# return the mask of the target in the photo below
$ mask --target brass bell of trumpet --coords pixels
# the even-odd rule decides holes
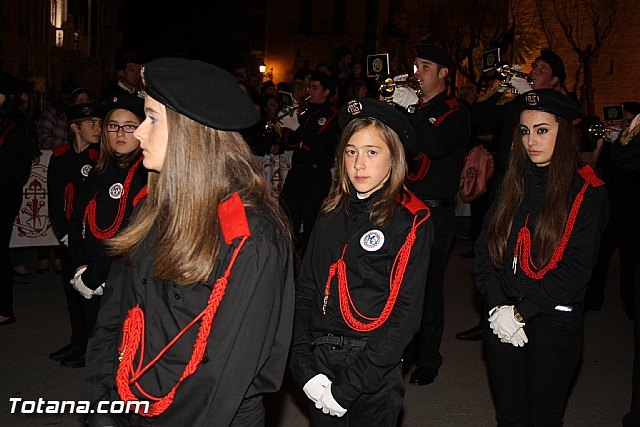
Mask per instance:
[[[396,81],[389,77],[382,82],[379,87],[379,92],[384,99],[389,105],[393,105],[393,95],[397,87],[407,87],[415,91],[418,98],[421,102],[423,96],[421,88],[419,82],[415,80],[411,79],[406,80],[402,81]]]
[[[589,135],[597,139],[603,138],[605,141],[611,142],[617,138],[621,131],[622,130],[613,126],[606,126],[602,124],[597,123],[589,126],[588,131]]]
[[[278,123],[282,119],[288,115],[293,116],[294,112],[297,112],[298,116],[305,114],[308,109],[310,96],[307,96],[304,100],[303,99],[297,107],[291,107],[283,108],[272,120],[265,122],[263,132],[265,134],[271,131],[277,122]]]
[[[529,85],[533,87],[533,77],[526,73],[519,70],[516,70],[508,64],[504,62],[500,62],[495,65],[496,78],[501,80],[500,86],[507,87],[513,77],[518,77],[526,80]]]

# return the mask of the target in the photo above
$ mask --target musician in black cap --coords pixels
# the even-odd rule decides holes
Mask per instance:
[[[484,299],[488,321],[483,334],[492,386],[496,403],[498,425],[561,425],[569,388],[579,362],[583,345],[583,304],[586,288],[598,254],[599,242],[608,218],[608,205],[606,188],[590,166],[581,166],[578,153],[578,138],[572,123],[580,114],[577,106],[570,98],[552,89],[540,89],[524,93],[518,133],[514,137],[512,153],[499,196],[486,215],[483,230],[475,246],[475,282]]]
[[[302,253],[306,247],[308,239],[324,200],[330,191],[332,183],[332,169],[339,134],[338,109],[329,102],[335,86],[330,76],[316,70],[312,75],[309,84],[307,108],[302,115],[285,116],[282,120],[283,131],[282,139],[286,149],[293,150],[292,167],[287,176],[282,191],[282,201],[296,234],[296,248]],[[299,233],[301,224],[304,231]]]
[[[529,76],[531,84],[521,77],[512,77],[509,83],[517,89],[520,94],[514,94],[509,90],[505,90],[498,84],[498,80],[493,80],[493,85],[474,105],[472,116],[473,127],[483,128],[493,135],[493,140],[487,145],[494,156],[495,169],[493,178],[488,182],[488,190],[485,196],[489,199],[483,205],[488,207],[496,196],[505,172],[512,146],[513,133],[519,123],[520,112],[523,100],[522,94],[534,89],[550,89],[563,87],[566,77],[566,72],[562,59],[554,52],[548,49],[543,49],[533,63]],[[481,340],[483,328],[482,319],[476,326],[459,332],[455,335],[457,339],[473,341]]]
[[[403,185],[407,169],[403,145],[416,147],[415,130],[402,113],[380,101],[370,99],[351,100],[340,109],[340,124],[343,129],[336,155],[337,185],[324,204],[303,259],[296,295],[294,334],[290,358],[290,367],[294,377],[309,399],[311,426],[359,425],[366,426],[395,426],[402,407],[404,388],[402,373],[402,353],[419,328],[433,231],[428,208]]]
[[[74,276],[75,270],[71,263],[69,249],[69,237],[71,230],[71,219],[74,212],[84,210],[83,197],[87,180],[99,157],[99,144],[101,136],[104,113],[97,105],[83,103],[72,106],[66,110],[68,125],[73,135],[73,141],[58,146],[53,149],[47,172],[48,200],[49,215],[54,233],[61,243],[60,254],[62,269],[62,283],[65,294],[71,327],[71,336],[69,344],[51,353],[50,358],[70,367],[80,367],[84,365],[84,356],[90,331],[88,327],[83,298],[73,288],[69,283]]]
[[[443,361],[439,351],[444,327],[444,303],[443,286],[445,265],[455,230],[455,217],[453,198],[458,190],[460,172],[470,131],[469,114],[465,106],[454,97],[447,94],[447,78],[455,65],[452,57],[441,48],[431,45],[417,45],[416,49],[416,77],[420,84],[423,97],[419,100],[414,91],[408,88],[397,88],[393,96],[394,101],[402,110],[417,132],[418,149],[407,152],[409,168],[406,184],[430,209],[434,224],[435,234],[430,260],[424,260],[429,266],[429,270],[422,324],[416,343],[416,367],[409,382],[424,386],[433,382]]]
[[[238,131],[254,125],[259,118],[252,102],[228,72],[201,61],[162,57],[143,65],[143,76],[148,95],[145,100],[145,119],[134,132],[144,155],[143,166],[150,170],[148,196],[139,202],[130,225],[110,241],[111,254],[125,257],[108,276],[94,337],[90,340],[83,396],[94,405],[101,400],[150,403],[135,414],[90,414],[89,425],[262,425],[264,421],[263,394],[279,389],[285,367],[293,319],[294,290],[290,238],[286,218],[271,195],[248,146]]]

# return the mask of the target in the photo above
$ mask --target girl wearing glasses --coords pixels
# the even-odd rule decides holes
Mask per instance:
[[[74,215],[70,247],[76,271],[72,284],[77,291],[88,300],[86,309],[88,330],[92,330],[98,313],[99,301],[94,295],[102,295],[105,281],[111,267],[112,259],[106,252],[105,241],[118,233],[127,223],[134,206],[146,189],[147,171],[142,165],[142,156],[139,142],[133,134],[144,118],[144,100],[134,95],[120,95],[111,99],[105,106],[106,115],[103,125],[100,145],[101,153],[97,164],[90,174],[84,199],[84,208]]]

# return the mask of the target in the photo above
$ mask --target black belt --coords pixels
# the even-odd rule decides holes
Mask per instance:
[[[431,208],[444,207],[448,207],[453,206],[453,200],[450,198],[446,199],[422,199],[425,205],[426,205]]]
[[[334,346],[338,348],[342,348],[346,346],[354,348],[364,348],[366,344],[366,339],[354,339],[342,336],[327,335],[325,336],[321,336],[317,338],[311,342],[311,346],[312,350],[319,345],[328,344]]]

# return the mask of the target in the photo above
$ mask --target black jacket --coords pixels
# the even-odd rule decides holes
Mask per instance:
[[[347,212],[340,209],[320,218],[314,227],[303,261],[296,291],[296,313],[290,359],[290,368],[296,381],[302,386],[319,372],[309,345],[316,337],[329,334],[359,339],[368,338],[365,349],[340,373],[322,372],[332,380],[332,394],[340,405],[347,408],[363,393],[373,393],[381,388],[384,375],[400,363],[405,348],[419,329],[433,233],[432,222],[428,220],[417,228],[417,234],[396,303],[387,321],[372,332],[358,332],[348,327],[342,317],[339,306],[337,279],[333,279],[325,316],[322,311],[326,280],[330,266],[339,259],[346,243],[345,259],[349,290],[356,308],[365,316],[376,317],[380,315],[389,296],[390,273],[395,259],[413,224],[414,216],[405,206],[399,204],[387,225],[381,229],[372,225],[369,216],[369,206],[377,198],[375,194],[363,201],[352,196]],[[366,251],[361,244],[361,238],[372,229],[379,229],[384,236],[384,242],[378,250]],[[410,200],[420,208],[417,214],[420,219],[428,215],[428,210],[413,194]]]
[[[89,416],[89,426],[104,425],[205,426],[249,425],[258,408],[262,408],[262,395],[279,389],[284,372],[291,335],[295,294],[290,243],[288,238],[260,208],[248,208],[246,212],[251,235],[240,251],[231,272],[226,290],[214,319],[203,360],[193,374],[179,385],[173,402],[164,413],[154,418],[145,418],[132,415],[102,419],[96,414]],[[214,281],[222,276],[240,239],[235,239],[227,245],[221,237],[221,247],[209,280],[182,286],[153,277],[155,228],[132,254],[130,263],[118,260],[109,276],[94,334],[88,345],[83,397],[94,405],[101,400],[121,400],[115,386],[115,376],[118,366],[118,352],[122,337],[122,325],[129,310],[138,304],[144,309],[146,318],[144,363],[149,362],[185,326],[206,307]],[[175,385],[191,355],[200,322],[196,322],[141,379],[140,383],[146,392],[159,397],[164,396]]]
[[[449,199],[457,193],[460,180],[460,173],[464,158],[465,148],[470,136],[470,117],[466,106],[455,98],[447,96],[445,92],[442,92],[422,106],[412,114],[403,110],[417,132],[418,138],[418,151],[409,149],[407,153],[410,174],[405,181],[407,187],[421,199]]]
[[[527,277],[518,264],[514,275],[512,264],[518,232],[523,225],[528,214],[528,228],[533,233],[536,221],[542,209],[544,198],[544,189],[547,176],[547,168],[539,168],[529,163],[524,179],[524,198],[515,215],[505,251],[505,258],[501,268],[494,266],[489,257],[486,239],[487,228],[495,212],[499,196],[485,218],[485,222],[482,232],[475,245],[475,262],[474,271],[476,286],[484,298],[486,308],[490,309],[498,305],[514,305],[527,323],[539,314],[553,311],[556,305],[572,305],[582,303],[598,254],[600,239],[608,219],[609,208],[606,187],[602,185],[597,187],[588,186],[563,257],[555,269],[551,270],[539,281]],[[567,200],[571,205],[585,181],[582,177],[578,176],[572,193]]]

